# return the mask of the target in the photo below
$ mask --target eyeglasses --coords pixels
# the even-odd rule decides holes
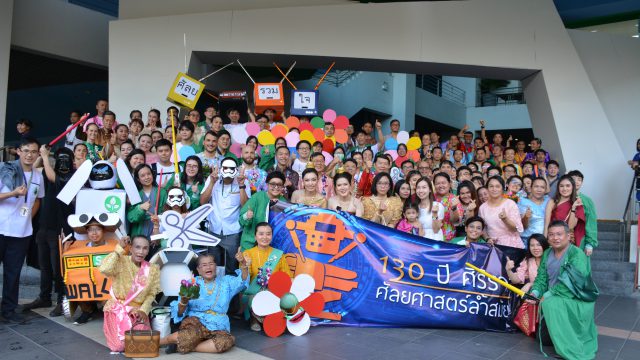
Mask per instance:
[[[281,183],[268,183],[268,187],[269,186],[276,189],[282,188],[285,186]]]
[[[378,182],[378,184],[376,185],[381,186],[388,186],[391,184],[388,182]]]

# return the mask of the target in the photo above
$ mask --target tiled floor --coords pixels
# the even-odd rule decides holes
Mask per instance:
[[[220,359],[383,359],[444,359],[448,360],[463,359],[544,359],[535,340],[518,333],[511,334],[478,331],[435,329],[316,327],[303,337],[287,335],[274,339],[250,331],[245,323],[233,319],[232,324],[233,333],[237,339],[237,346],[228,353],[215,356]],[[49,309],[43,309],[35,313],[29,313],[29,322],[18,325],[0,325],[0,359],[74,359],[89,358],[93,360],[104,359],[122,359],[122,355],[111,355],[105,346],[101,319],[94,320],[83,326],[75,326],[60,318],[48,319],[46,315]],[[596,305],[596,321],[599,331],[599,344],[598,359],[616,359],[635,360],[640,359],[640,297],[628,298],[601,296]],[[201,354],[175,355],[167,356],[162,353],[161,357],[169,359],[210,359],[211,355]],[[544,348],[548,355],[553,355],[553,348]]]

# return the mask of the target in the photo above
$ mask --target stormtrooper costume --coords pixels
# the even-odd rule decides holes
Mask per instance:
[[[243,203],[241,203],[241,192],[245,191],[247,200],[251,195],[249,185],[246,179],[243,184],[238,184],[237,179],[239,171],[236,161],[230,157],[226,157],[220,163],[218,180],[213,184],[210,176],[207,180],[203,189],[203,193],[211,186],[211,198],[209,202],[213,208],[208,217],[208,231],[221,239],[219,245],[211,251],[216,258],[216,263],[220,265],[225,264],[225,273],[232,274],[238,267],[235,255],[239,247],[242,228],[238,223],[239,213]]]

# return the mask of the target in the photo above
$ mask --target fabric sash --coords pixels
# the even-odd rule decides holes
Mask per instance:
[[[110,310],[115,316],[115,326],[117,330],[118,338],[122,341],[124,341],[124,333],[131,328],[132,324],[128,313],[133,309],[128,305],[132,301],[144,290],[147,281],[151,266],[148,262],[143,261],[138,272],[135,277],[131,288],[124,301],[117,299],[113,291],[113,285],[110,290],[110,294],[114,300],[113,306]]]
[[[273,272],[283,254],[283,251],[278,249],[272,248],[272,250],[268,256],[266,263],[261,267],[265,270],[268,268]],[[248,288],[244,293],[246,295],[254,295],[259,292],[261,287],[257,284],[258,276],[256,276],[250,284]]]

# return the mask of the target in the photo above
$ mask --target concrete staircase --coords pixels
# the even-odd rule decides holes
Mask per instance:
[[[599,289],[601,294],[620,296],[630,296],[634,294],[633,287],[635,264],[628,263],[628,239],[626,235],[624,241],[624,247],[620,248],[621,235],[620,232],[621,227],[618,223],[603,222],[599,222],[598,227],[598,240],[599,244],[592,256],[591,262],[593,278]]]

